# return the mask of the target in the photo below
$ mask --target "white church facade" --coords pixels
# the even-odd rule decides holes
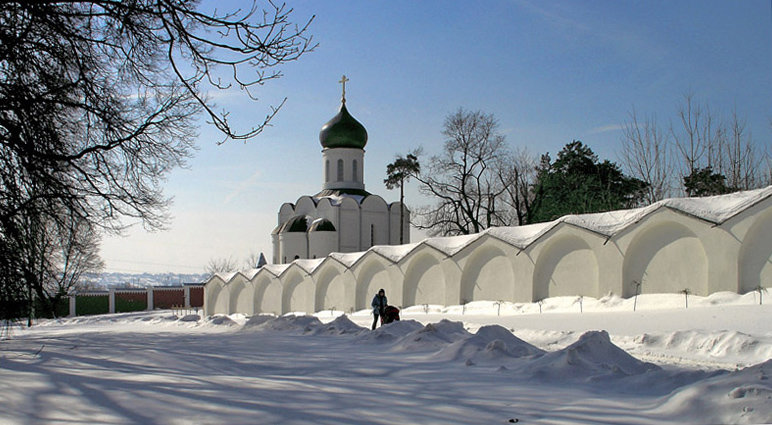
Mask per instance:
[[[286,264],[295,260],[323,258],[333,252],[360,252],[377,245],[394,245],[400,242],[400,226],[405,241],[409,242],[409,211],[405,208],[400,220],[400,208],[404,207],[398,202],[387,204],[384,199],[365,190],[364,177],[364,150],[368,136],[365,127],[350,115],[346,107],[344,75],[344,91],[339,113],[322,127],[319,137],[322,148],[322,190],[314,195],[300,197],[295,203],[286,203],[281,206],[278,215],[278,225],[272,233],[273,264]]]

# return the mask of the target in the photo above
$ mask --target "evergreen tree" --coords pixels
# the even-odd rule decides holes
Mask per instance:
[[[404,183],[409,180],[412,176],[417,176],[420,172],[420,166],[417,155],[420,153],[417,151],[407,155],[406,157],[398,156],[394,162],[387,165],[387,178],[383,181],[389,190],[399,187],[400,191],[400,244],[404,244]]]
[[[714,173],[711,166],[703,168],[696,169],[689,175],[684,177],[684,187],[688,196],[706,196],[719,195],[733,192],[738,190],[726,185],[726,177],[719,173]]]
[[[555,161],[551,163],[549,155],[543,155],[534,187],[535,197],[532,208],[529,212],[529,223],[549,221],[568,214],[583,214],[629,208],[639,205],[644,197],[647,184],[641,180],[625,176],[616,164],[607,160],[600,162],[596,154],[580,141],[575,140],[568,144],[559,152]]]

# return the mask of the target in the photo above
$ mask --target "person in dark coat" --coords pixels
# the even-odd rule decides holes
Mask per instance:
[[[380,289],[373,299],[371,305],[373,309],[374,321],[372,325],[372,329],[373,331],[376,327],[379,317],[383,317],[385,313],[385,309],[387,306],[387,298],[384,289]]]

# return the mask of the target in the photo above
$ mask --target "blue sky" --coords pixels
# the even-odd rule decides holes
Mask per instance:
[[[166,184],[166,194],[175,198],[169,230],[149,234],[137,225],[124,236],[104,239],[102,253],[109,272],[201,272],[211,258],[231,257],[240,261],[253,252],[271,256],[270,232],[276,225],[280,205],[320,191],[322,170],[318,134],[322,125],[338,112],[341,74],[347,75],[347,107],[370,134],[365,157],[365,188],[392,202],[399,192],[384,189],[385,166],[396,156],[421,145],[428,156],[442,147],[441,131],[444,117],[461,107],[494,114],[511,146],[525,146],[533,153],[555,152],[575,138],[584,141],[603,159],[617,160],[622,126],[633,107],[638,113],[655,115],[662,125],[676,118],[678,105],[688,91],[721,115],[736,109],[760,148],[772,151],[772,3],[768,0],[720,1],[585,1],[549,2],[520,0],[475,2],[447,1],[288,1],[297,23],[316,15],[309,31],[319,45],[315,51],[281,68],[284,76],[259,88],[257,104],[235,90],[214,95],[219,105],[230,110],[233,123],[245,130],[262,120],[269,108],[287,97],[285,107],[262,134],[251,141],[216,144],[222,137],[202,123],[197,152],[187,168],[174,171]],[[408,189],[408,206],[426,205],[413,182]],[[238,7],[247,2],[217,1],[219,10]]]

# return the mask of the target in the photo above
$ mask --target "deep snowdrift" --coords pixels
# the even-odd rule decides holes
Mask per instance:
[[[175,316],[168,312],[145,312],[45,321],[30,329],[16,328],[9,339],[0,342],[0,391],[7,397],[0,415],[2,424],[97,423],[125,424],[254,423],[281,424],[506,423],[510,420],[530,424],[616,423],[620,424],[707,423],[772,423],[771,307],[754,304],[750,296],[695,297],[688,310],[680,306],[681,297],[664,295],[639,299],[638,310],[632,313],[628,300],[609,298],[598,300],[584,299],[584,313],[569,299],[548,299],[541,305],[506,305],[500,312],[495,303],[470,305],[462,316],[460,307],[402,310],[404,320],[369,331],[370,315],[335,316],[326,311],[315,316]]]

